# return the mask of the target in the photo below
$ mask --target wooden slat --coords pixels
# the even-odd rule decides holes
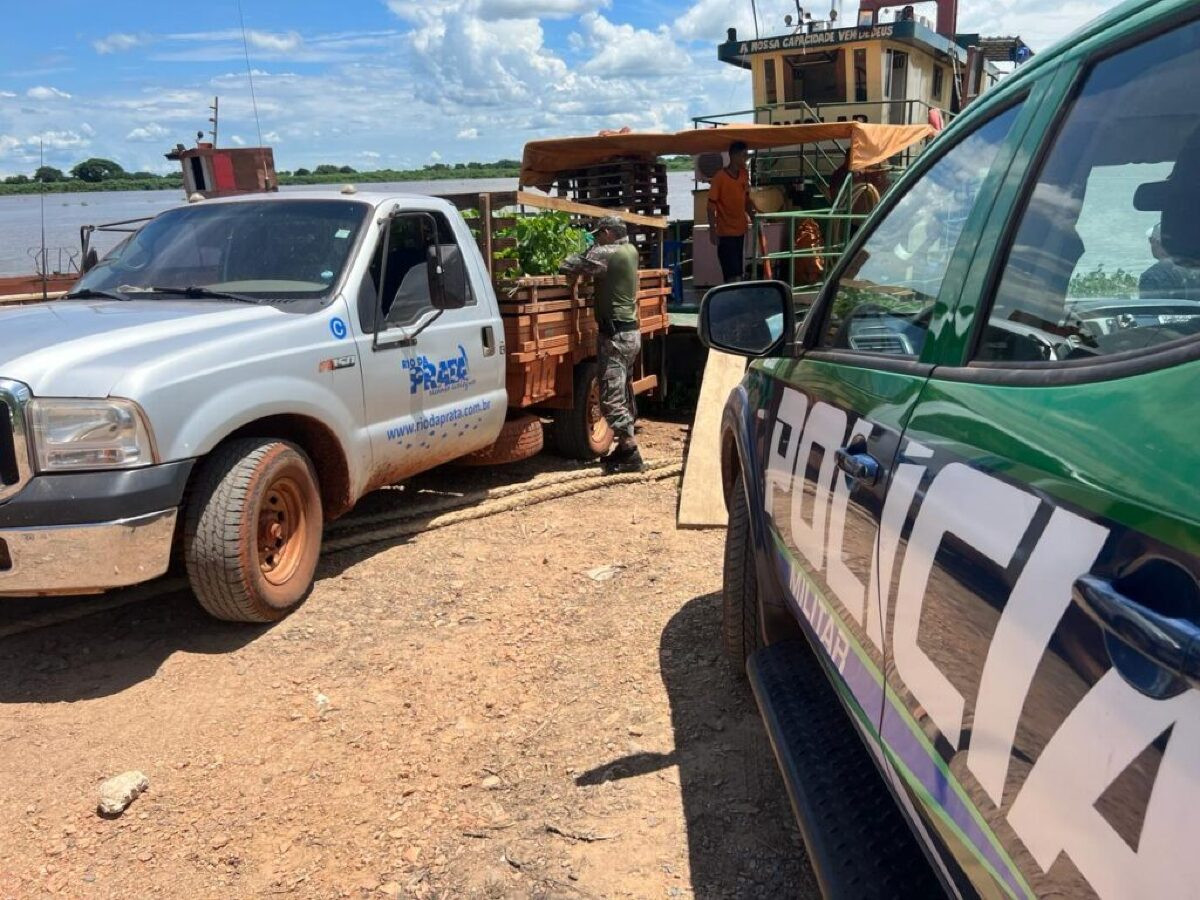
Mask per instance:
[[[659,384],[659,379],[657,375],[651,374],[640,379],[632,380],[631,385],[634,393],[639,395],[646,392],[657,388]]]
[[[600,218],[606,216],[615,216],[627,223],[661,229],[665,229],[668,223],[666,218],[643,215],[581,203],[524,191],[518,191],[518,201],[524,205],[576,214],[593,218]]]
[[[710,349],[703,378],[694,421],[690,433],[677,518],[678,527],[724,527],[728,520],[724,499],[720,465],[720,424],[726,400],[745,374],[746,359]]]

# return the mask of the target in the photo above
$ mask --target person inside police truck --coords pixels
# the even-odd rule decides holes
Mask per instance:
[[[1153,226],[1147,234],[1152,255],[1157,261],[1140,275],[1138,287],[1140,297],[1151,299],[1175,299],[1200,300],[1200,270],[1179,265],[1163,248],[1161,237],[1161,222]]]

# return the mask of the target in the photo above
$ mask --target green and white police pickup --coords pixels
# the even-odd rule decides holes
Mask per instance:
[[[835,897],[1020,897],[1185,898],[1200,892],[1200,518],[1200,3],[1163,0],[1125,4],[1036,59],[968,108],[920,157],[851,241],[814,304],[794,327],[791,289],[777,281],[715,288],[703,302],[700,333],[710,346],[757,358],[725,408],[721,457],[731,517],[725,556],[725,649],[738,670],[748,672],[824,892]]]

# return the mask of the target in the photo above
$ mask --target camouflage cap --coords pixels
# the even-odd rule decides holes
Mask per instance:
[[[627,227],[624,221],[615,216],[604,216],[597,221],[596,226],[593,230],[593,234],[605,229],[613,231],[621,235],[627,235]]]

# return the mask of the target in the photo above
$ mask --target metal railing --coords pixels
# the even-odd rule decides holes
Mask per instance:
[[[920,100],[883,101],[813,104],[802,101],[762,105],[747,109],[693,118],[695,128],[735,124],[736,119],[748,117],[755,124],[804,124],[833,121],[881,122],[887,117],[887,124],[926,124],[933,106]],[[776,180],[798,180],[810,177],[828,194],[830,177],[843,163],[848,149],[842,141],[832,140],[797,147],[760,151],[756,154],[755,167],[756,184]],[[907,147],[898,156],[896,169],[906,169],[924,149],[928,140]],[[953,115],[942,109],[943,123],[948,123]],[[788,160],[796,160],[796,170],[789,171]]]
[[[851,175],[844,180],[830,207],[759,214],[754,218],[751,236],[753,257],[751,263],[753,278],[766,277],[769,272],[772,277],[786,280],[796,288],[804,290],[818,287],[843,253],[856,226],[866,219],[870,213],[856,213],[852,211],[861,197]],[[766,243],[764,228],[778,222],[786,226],[786,239],[783,250],[761,252]],[[807,220],[813,220],[821,232],[822,242],[816,245],[797,248],[797,228]],[[817,281],[797,278],[798,263],[813,260],[822,273],[822,278]],[[787,278],[783,279],[782,266],[787,268]]]
[[[836,102],[811,104],[804,100],[758,105],[752,108],[692,118],[694,127],[713,127],[737,123],[737,119],[751,117],[750,121],[740,124],[804,124],[814,122],[843,121],[859,121],[880,124],[927,124],[930,110],[936,108],[940,110],[944,123],[948,124],[953,114],[946,110],[916,99],[899,100]]]

